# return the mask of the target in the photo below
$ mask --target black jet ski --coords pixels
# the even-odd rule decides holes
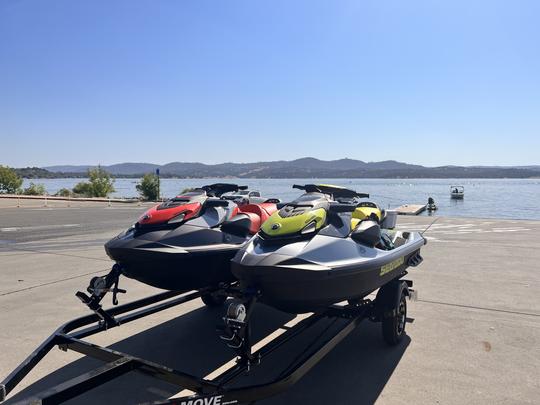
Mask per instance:
[[[282,207],[267,220],[255,237],[238,252],[232,261],[232,272],[240,280],[243,291],[248,292],[258,291],[258,300],[289,313],[313,312],[345,300],[354,301],[362,298],[389,282],[405,275],[407,267],[421,263],[420,249],[427,242],[419,233],[384,230],[385,212],[372,202],[359,202],[359,198],[365,198],[370,196],[337,186],[308,184],[294,187],[306,191],[300,197]]]
[[[239,207],[235,202],[219,198],[223,194],[248,188],[234,184],[218,183],[202,187],[169,200],[146,211],[133,226],[105,244],[105,250],[109,257],[117,263],[122,274],[152,286],[168,290],[189,290],[202,288],[233,280],[229,262],[241,246],[259,230],[260,226],[276,209],[275,200],[259,204],[246,204]]]

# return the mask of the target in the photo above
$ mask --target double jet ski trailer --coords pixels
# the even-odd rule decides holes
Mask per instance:
[[[28,399],[25,403],[40,404],[60,404],[133,371],[176,385],[179,391],[188,390],[188,394],[175,398],[164,398],[161,404],[196,405],[251,404],[258,400],[276,395],[290,388],[364,320],[382,323],[382,334],[387,343],[394,345],[399,343],[404,334],[407,317],[406,297],[412,298],[416,296],[411,281],[401,280],[406,271],[380,288],[374,300],[366,299],[350,302],[345,305],[334,305],[308,316],[292,326],[288,324],[278,331],[286,331],[272,339],[263,339],[262,343],[251,344],[249,318],[255,316],[254,305],[259,297],[259,291],[254,291],[248,303],[234,302],[229,306],[220,335],[236,353],[237,357],[229,362],[227,367],[216,367],[216,377],[208,378],[193,375],[125,353],[87,342],[84,338],[179,305],[200,297],[209,292],[203,289],[195,292],[168,291],[136,301],[104,310],[99,303],[107,291],[119,292],[117,286],[106,280],[102,291],[93,290],[86,303],[95,313],[68,322],[59,328],[47,339],[22,363],[0,383],[0,403],[27,374],[56,346],[65,351],[71,350],[86,355],[104,362],[103,366],[74,378]],[[273,355],[279,356],[279,348],[307,333],[317,325],[321,326],[320,322],[331,322],[334,328],[325,330],[325,334],[316,333],[316,337],[274,378],[262,384],[238,386],[242,377],[254,367],[264,367],[265,360]],[[232,285],[223,292],[229,296],[245,298],[247,293]]]

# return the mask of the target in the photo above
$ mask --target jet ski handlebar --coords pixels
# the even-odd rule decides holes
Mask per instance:
[[[301,185],[295,184],[291,188],[302,190],[308,192],[317,192],[325,194],[330,194],[334,199],[341,198],[368,198],[371,196],[366,193],[359,193],[353,190],[342,187],[335,186],[329,185],[323,185],[311,184]]]
[[[206,185],[200,188],[203,190],[210,196],[221,197],[224,193],[231,192],[235,192],[241,190],[247,190],[249,186],[240,186],[236,184],[224,183],[214,183],[216,184]]]
[[[329,211],[333,213],[343,213],[352,212],[358,207],[354,204],[334,203],[331,203],[329,206]]]
[[[219,199],[208,199],[205,204],[206,204],[207,207],[227,207],[229,203],[228,202],[227,200]]]

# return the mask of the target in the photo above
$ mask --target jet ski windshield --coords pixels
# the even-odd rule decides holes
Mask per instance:
[[[316,202],[320,200],[326,199],[324,195],[322,193],[312,192],[311,193],[307,193],[302,195],[290,203],[292,205],[300,205],[303,203],[309,203]]]

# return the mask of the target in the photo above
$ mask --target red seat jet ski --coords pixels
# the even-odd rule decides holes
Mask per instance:
[[[280,201],[272,199],[260,204],[247,204],[239,206],[236,202],[220,198],[222,194],[248,188],[234,184],[217,183],[205,186],[173,198],[146,211],[133,226],[105,244],[105,249],[109,257],[117,263],[122,274],[152,286],[168,290],[189,290],[215,286],[223,282],[229,282],[235,280],[230,271],[230,260],[243,245],[256,233],[267,218],[277,210],[276,203]]]

